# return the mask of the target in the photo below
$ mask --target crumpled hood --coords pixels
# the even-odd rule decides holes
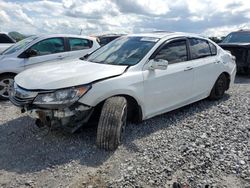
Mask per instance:
[[[112,65],[93,63],[85,61],[79,60],[75,60],[74,62],[68,63],[61,63],[39,66],[35,67],[22,72],[15,77],[15,82],[21,87],[30,90],[45,90],[65,88],[73,86],[81,85],[90,83],[97,80],[106,78],[120,75],[126,70],[127,66]]]

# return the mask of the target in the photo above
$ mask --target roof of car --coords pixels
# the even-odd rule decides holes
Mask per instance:
[[[232,33],[237,33],[241,32],[250,33],[250,29],[241,29],[237,31],[233,31]]]
[[[59,37],[70,37],[75,38],[73,37],[78,38],[84,38],[88,39],[97,40],[93,37],[92,37],[81,35],[66,34],[50,34],[46,35],[36,35],[40,38],[44,38]]]
[[[92,37],[115,37],[118,36],[116,37],[122,36],[127,34],[113,34],[111,33],[109,34],[95,35]]]
[[[130,36],[146,37],[149,37],[160,38],[171,37],[182,37],[184,36],[189,37],[193,37],[204,38],[200,35],[199,35],[191,33],[174,32],[164,31],[157,31],[155,32],[145,33],[133,34],[127,35]]]

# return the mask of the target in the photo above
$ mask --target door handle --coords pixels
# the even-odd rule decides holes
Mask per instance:
[[[183,70],[185,71],[189,71],[193,69],[193,67],[187,67]]]

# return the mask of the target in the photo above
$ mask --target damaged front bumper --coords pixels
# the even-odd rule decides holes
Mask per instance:
[[[40,127],[44,126],[53,127],[61,127],[65,129],[70,132],[74,132],[75,131],[88,121],[94,109],[93,107],[82,104],[83,103],[76,102],[69,104],[55,104],[51,105],[47,104],[35,104],[33,103],[36,97],[38,96],[39,92],[35,91],[30,91],[22,88],[15,84],[10,88],[10,95],[9,99],[14,105],[20,107],[22,112],[27,112],[31,117],[36,119],[36,124]]]
[[[93,108],[82,104],[78,104],[62,109],[39,109],[41,108],[26,109],[24,108],[26,112],[27,112],[29,116],[36,119],[36,123],[38,127],[48,126],[49,127],[60,127],[70,132],[74,132],[79,128],[85,123],[87,123],[93,111]]]

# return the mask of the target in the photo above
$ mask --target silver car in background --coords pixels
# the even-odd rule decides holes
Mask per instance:
[[[13,81],[15,75],[26,69],[47,63],[59,63],[65,60],[69,60],[79,58],[99,48],[100,46],[96,40],[96,38],[77,35],[72,35],[58,34],[56,35],[32,36],[16,43],[1,53],[0,58],[0,99],[8,99],[9,95],[8,90],[9,86]]]

